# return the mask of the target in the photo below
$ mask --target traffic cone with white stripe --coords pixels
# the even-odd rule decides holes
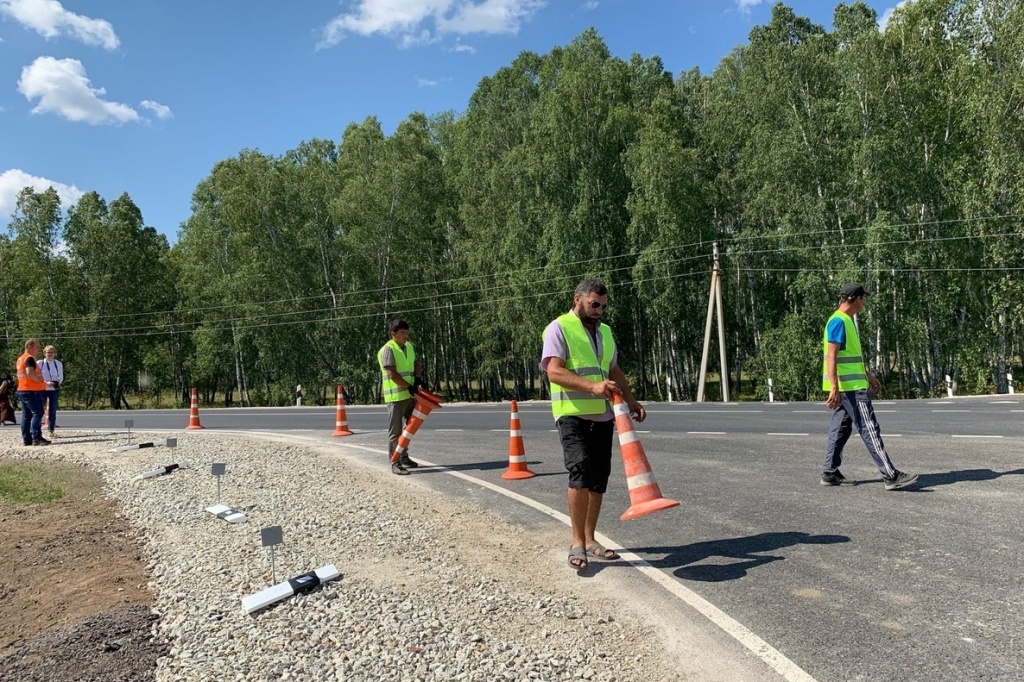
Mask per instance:
[[[191,399],[189,423],[185,430],[196,430],[205,428],[200,423],[198,407],[198,396],[196,387],[191,387]]]
[[[336,395],[336,427],[332,434],[333,437],[339,437],[353,435],[353,432],[348,428],[347,421],[347,417],[345,409],[345,401],[343,395],[343,386],[338,384]]]
[[[518,410],[517,401],[511,400],[511,409],[509,451],[509,469],[501,475],[501,479],[512,480],[527,479],[537,475],[528,469]]]
[[[392,455],[390,460],[392,464],[397,463],[407,449],[412,437],[418,430],[426,418],[434,408],[442,408],[442,402],[440,398],[421,387],[416,394],[416,403],[412,416],[408,421],[398,441],[395,451]]]
[[[644,450],[633,426],[628,407],[618,392],[614,396],[613,409],[625,471],[631,506],[619,518],[623,521],[677,506],[679,502],[662,497],[660,489],[655,480]]]

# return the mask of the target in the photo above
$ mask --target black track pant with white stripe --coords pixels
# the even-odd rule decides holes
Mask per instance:
[[[866,389],[853,391],[841,392],[841,403],[833,412],[826,444],[823,470],[827,475],[834,472],[841,466],[843,449],[855,425],[862,438],[870,454],[883,477],[892,479],[896,474],[896,469],[887,454],[873,409],[870,395]]]

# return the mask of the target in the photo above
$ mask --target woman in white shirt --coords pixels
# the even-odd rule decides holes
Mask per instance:
[[[60,387],[64,377],[62,362],[56,359],[56,347],[49,345],[44,348],[44,359],[38,363],[46,387],[43,398],[47,402],[46,411],[48,422],[48,438],[53,439],[56,426],[56,417]]]

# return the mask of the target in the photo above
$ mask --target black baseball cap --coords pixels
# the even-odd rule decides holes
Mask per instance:
[[[869,295],[862,285],[854,282],[850,282],[843,285],[840,291],[841,297],[848,299],[855,299],[860,297]]]

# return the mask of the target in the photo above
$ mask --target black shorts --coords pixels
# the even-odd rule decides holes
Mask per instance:
[[[587,489],[593,492],[602,494],[606,491],[611,469],[612,439],[614,431],[614,420],[597,422],[574,416],[563,416],[556,420],[562,446],[565,466],[569,474],[568,488]]]

